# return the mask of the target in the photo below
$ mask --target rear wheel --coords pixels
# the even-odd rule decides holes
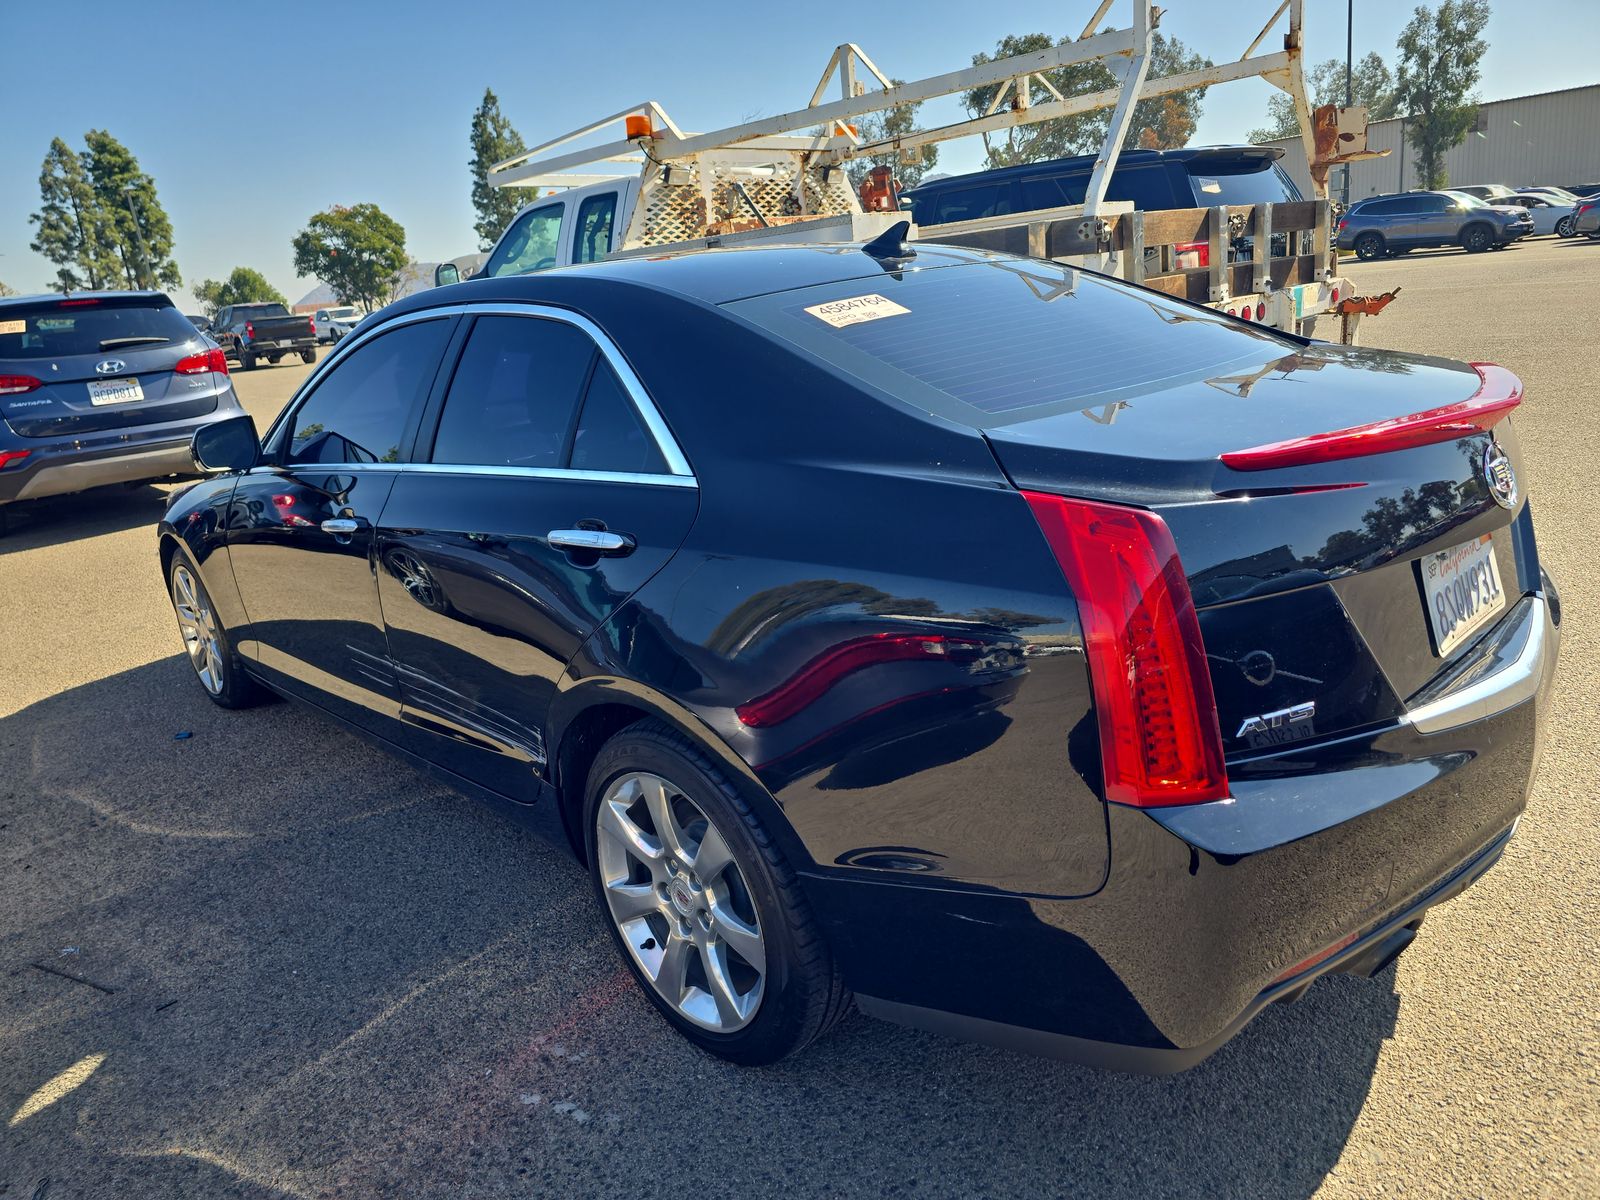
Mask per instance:
[[[238,354],[241,369],[248,371],[257,369],[257,359],[255,355],[241,349]]]
[[[1575,228],[1575,219],[1573,215],[1569,215],[1560,219],[1555,226],[1555,234],[1561,238],[1570,238],[1574,236]]]
[[[1380,235],[1373,232],[1367,232],[1357,238],[1354,247],[1358,258],[1364,261],[1373,261],[1385,254],[1385,239]]]
[[[603,747],[588,775],[584,824],[593,882],[624,960],[655,1007],[685,1037],[708,1052],[746,1066],[771,1063],[801,1049],[830,1028],[848,1010],[849,996],[801,893],[796,876],[728,776],[703,752],[667,726],[650,720],[625,729]]]
[[[187,656],[199,681],[212,701],[225,708],[243,708],[258,703],[265,698],[265,690],[245,673],[232,649],[228,636],[188,555],[180,549],[173,557],[169,569],[169,591]]]
[[[1493,234],[1487,226],[1481,225],[1472,225],[1462,234],[1462,245],[1470,253],[1480,253],[1493,248],[1494,244]]]

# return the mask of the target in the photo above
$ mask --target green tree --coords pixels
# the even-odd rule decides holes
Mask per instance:
[[[917,186],[925,174],[937,164],[938,147],[935,143],[914,148],[909,162],[893,152],[863,156],[849,161],[847,171],[853,186],[858,188],[871,169],[880,165],[890,166],[900,187],[905,190]],[[870,114],[854,122],[863,141],[874,141],[906,135],[922,128],[915,118],[922,102],[896,106],[884,112]],[[892,83],[896,86],[903,84],[903,80],[893,78]]]
[[[294,266],[299,274],[318,278],[331,287],[341,303],[358,305],[371,312],[392,300],[401,285],[408,262],[403,227],[374,204],[362,203],[347,207],[339,205],[311,217],[306,228],[293,238]]]
[[[520,189],[498,189],[489,185],[488,169],[496,163],[524,152],[527,148],[522,138],[501,113],[496,95],[486,87],[483,100],[473,115],[470,132],[471,159],[469,163],[472,178],[471,199],[478,218],[474,226],[482,250],[491,249],[524,202],[524,195]]]
[[[6,284],[3,280],[0,280],[0,297],[5,297],[14,296],[18,294],[15,289]]]
[[[109,283],[117,272],[117,264],[104,253],[98,231],[102,219],[99,201],[79,155],[60,137],[53,139],[43,162],[40,177],[41,208],[28,219],[39,228],[29,247],[57,266],[57,276],[52,286],[61,291],[97,289]]]
[[[1367,108],[1369,121],[1385,120],[1395,115],[1396,107],[1394,79],[1384,59],[1376,52],[1370,52],[1352,66],[1351,79],[1352,104]],[[1312,108],[1331,103],[1343,106],[1345,95],[1345,74],[1343,61],[1330,58],[1311,67],[1305,76],[1308,99]],[[1286,93],[1276,92],[1267,101],[1267,125],[1250,132],[1246,137],[1253,143],[1298,137],[1300,133],[1291,98]]]
[[[1417,155],[1417,167],[1424,187],[1443,188],[1449,182],[1443,159],[1450,148],[1460,143],[1476,121],[1477,105],[1471,94],[1481,75],[1481,60],[1489,45],[1481,36],[1491,14],[1487,0],[1444,0],[1435,11],[1419,5],[1396,43],[1400,56],[1396,94],[1398,108],[1407,115],[1409,136]]]
[[[1088,153],[1102,146],[1112,113],[1109,108],[983,134],[989,168]],[[1165,145],[1181,135],[1184,145],[1201,116],[1204,87],[1137,102],[1123,146],[1138,147],[1147,129],[1149,138]],[[1065,98],[1116,88],[1117,80],[1103,63],[1091,62],[1062,67],[1043,73],[1055,89]],[[1160,78],[1210,65],[1210,60],[1189,51],[1179,39],[1158,33],[1153,34],[1148,79]],[[1045,33],[1002,37],[992,55],[983,51],[973,56],[973,65],[1050,48],[1055,42]],[[999,84],[964,92],[961,103],[973,117],[986,112]],[[1031,78],[1029,101],[1035,105],[1055,100],[1037,78]]]
[[[288,303],[283,294],[268,282],[264,276],[253,268],[237,266],[225,281],[203,280],[191,290],[206,317],[213,317],[220,308],[238,304],[267,302]]]
[[[85,136],[84,168],[95,196],[99,218],[95,239],[100,255],[118,262],[127,287],[180,287],[183,278],[172,256],[174,230],[157,196],[154,178],[141,170],[135,156],[108,131],[90,130]]]

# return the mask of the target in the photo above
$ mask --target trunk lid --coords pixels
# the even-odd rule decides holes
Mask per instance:
[[[1395,720],[1407,700],[1466,654],[1538,582],[1525,499],[1497,502],[1485,473],[1485,453],[1494,443],[1520,478],[1520,452],[1509,422],[1433,444],[1265,470],[1235,470],[1221,462],[1221,455],[1468,401],[1484,382],[1465,364],[1352,348],[1309,346],[1229,375],[1155,388],[1097,408],[1047,416],[985,431],[1001,464],[1019,487],[1150,507],[1162,516],[1173,535],[1199,614],[1226,752],[1232,759]]]
[[[69,297],[0,306],[0,376],[9,381],[0,395],[0,416],[17,436],[32,438],[62,437],[163,423],[203,415],[215,410],[226,377],[209,371],[175,374],[175,368],[184,358],[205,352],[211,345],[163,294],[121,293],[108,295]]]

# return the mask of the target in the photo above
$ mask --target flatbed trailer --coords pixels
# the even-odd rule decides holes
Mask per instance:
[[[1326,185],[1330,166],[1380,154],[1365,149],[1365,109],[1309,108],[1301,71],[1303,0],[1281,0],[1239,59],[1161,78],[1148,78],[1151,40],[1161,12],[1147,0],[1129,0],[1130,24],[1100,29],[1113,0],[1099,0],[1077,40],[907,83],[893,83],[855,43],[837,47],[806,107],[708,133],[685,133],[656,100],[630,106],[491,167],[490,182],[497,187],[600,189],[618,184],[617,163],[639,170],[608,257],[767,242],[853,242],[870,240],[908,217],[899,211],[865,210],[845,166],[865,155],[915,156],[923,145],[1104,109],[1112,111],[1082,205],[911,229],[909,237],[1037,256],[1096,270],[1289,332],[1353,343],[1363,314],[1375,310],[1339,273]],[[1146,211],[1104,198],[1138,101],[1251,77],[1263,78],[1292,97],[1316,197],[1293,203]],[[887,139],[863,139],[852,120],[901,106],[980,89],[994,88],[986,113]],[[1095,61],[1104,65],[1117,87],[1065,97],[1049,83],[1048,71]],[[1205,266],[1191,265],[1177,247],[1198,243],[1208,247]],[[1282,22],[1282,49],[1260,51]]]

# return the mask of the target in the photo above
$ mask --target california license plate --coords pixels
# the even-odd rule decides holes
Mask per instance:
[[[1426,602],[1437,654],[1442,657],[1487,625],[1506,607],[1506,597],[1499,574],[1491,535],[1485,534],[1479,538],[1427,556],[1422,561],[1422,577]]]
[[[140,384],[136,378],[88,381],[87,385],[91,404],[98,406],[143,401],[145,397]]]

